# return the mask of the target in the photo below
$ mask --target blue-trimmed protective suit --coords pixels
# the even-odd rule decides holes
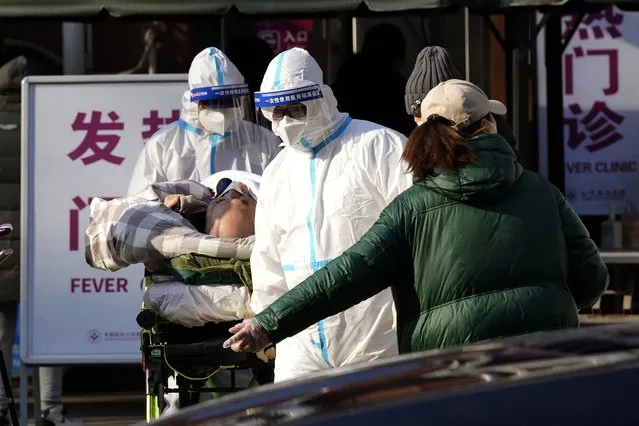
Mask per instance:
[[[196,96],[207,92],[245,86],[243,77],[232,62],[218,48],[207,48],[198,54],[192,62],[188,77],[190,90],[185,92],[182,99],[182,108],[179,120],[165,126],[148,139],[137,161],[127,194],[132,197],[151,183],[184,179],[201,181],[215,172],[226,170],[241,170],[261,175],[266,166],[278,152],[280,141],[267,129],[242,119],[243,114],[240,108],[236,108],[236,119],[233,126],[218,133],[207,131],[199,121],[197,103],[191,101],[195,91]],[[236,96],[236,105],[241,106],[240,96]]]
[[[307,108],[308,114],[304,124],[289,117],[272,125],[287,145],[264,171],[256,215],[256,241],[251,260],[253,283],[252,308],[257,314],[286,292],[355,243],[374,223],[385,206],[400,193],[411,186],[412,180],[401,161],[405,138],[397,132],[370,122],[353,120],[347,115],[338,112],[336,101],[329,87],[322,84],[323,76],[318,64],[305,50],[296,48],[279,54],[268,67],[260,92],[256,94],[256,102],[267,119],[272,119],[273,106],[302,102]],[[393,310],[391,292],[387,290],[342,313],[325,319],[295,336],[278,343],[275,364],[275,382],[295,378],[318,370],[369,361],[397,354],[397,340],[393,325]],[[292,133],[284,127],[294,123],[295,129]]]

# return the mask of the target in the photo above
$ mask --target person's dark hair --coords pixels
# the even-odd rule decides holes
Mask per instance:
[[[496,124],[497,132],[508,142],[510,146],[514,148],[516,145],[516,139],[512,128],[508,122],[505,116],[493,115]]]
[[[232,39],[226,47],[224,52],[243,75],[248,85],[251,92],[259,91],[263,76],[274,55],[268,43],[258,37],[252,36],[245,36]]]
[[[361,51],[365,55],[384,55],[387,59],[389,54],[393,60],[404,60],[406,53],[406,43],[403,35],[400,29],[395,25],[388,23],[384,23],[373,26],[365,33]]]
[[[469,142],[471,138],[484,130],[484,119],[489,119],[490,114],[461,131],[452,128],[452,122],[438,115],[430,115],[422,125],[417,127],[410,135],[403,153],[402,158],[408,165],[408,171],[413,173],[414,177],[421,180],[443,171],[456,171],[465,166],[474,163],[477,158],[477,153]]]

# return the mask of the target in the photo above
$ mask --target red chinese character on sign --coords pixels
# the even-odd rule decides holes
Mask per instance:
[[[582,118],[578,118],[584,113],[578,104],[572,104],[568,107],[573,117],[564,119],[564,123],[568,126],[568,139],[567,144],[573,150],[579,147],[586,139],[590,139],[591,143],[585,147],[590,152],[595,152],[613,144],[624,138],[618,131],[616,127],[623,122],[625,118],[609,109],[605,102],[601,101],[596,101],[591,110]],[[580,131],[580,124],[584,125],[584,131]]]
[[[603,90],[604,95],[609,96],[617,93],[619,89],[619,55],[617,49],[589,49],[586,51],[581,47],[575,47],[572,52],[564,55],[565,82],[566,94],[570,95],[574,94],[574,64],[575,58],[596,57],[601,57],[608,62],[608,80],[607,85]]]
[[[623,23],[624,15],[614,10],[614,6],[609,6],[600,12],[590,13],[585,16],[582,23],[585,27],[579,29],[577,32],[581,40],[586,40],[590,38],[590,33],[590,29],[595,39],[604,39],[606,31],[611,38],[618,38],[622,35],[617,27]],[[578,14],[571,14],[565,22],[566,26],[562,37],[565,39],[577,22]]]
[[[148,126],[148,129],[142,132],[143,139],[147,139],[157,132],[163,125],[169,124],[179,119],[179,110],[172,110],[171,116],[167,118],[159,116],[158,110],[151,110],[149,117],[144,118],[142,122],[144,126]]]
[[[86,113],[78,113],[71,127],[75,131],[82,131],[86,132],[85,136],[79,146],[67,155],[74,161],[91,150],[92,154],[84,157],[81,162],[87,165],[103,160],[113,164],[119,165],[124,161],[124,157],[119,157],[112,154],[120,140],[120,136],[112,133],[104,134],[99,133],[103,131],[120,131],[124,129],[124,123],[118,122],[119,118],[118,114],[112,111],[107,114],[111,122],[102,122],[102,112],[96,111],[92,111],[90,121],[86,123]]]
[[[78,251],[79,249],[80,234],[79,223],[79,212],[87,207],[91,202],[94,197],[89,197],[87,201],[86,201],[78,195],[72,199],[75,208],[69,209],[69,251]],[[100,197],[107,201],[116,198],[114,197]]]

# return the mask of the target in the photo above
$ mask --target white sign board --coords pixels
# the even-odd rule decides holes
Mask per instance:
[[[639,86],[637,82],[637,71],[639,67],[639,13],[621,11],[612,5],[601,12],[586,14],[563,54],[565,190],[568,199],[579,215],[604,215],[608,213],[608,205],[615,204],[617,213],[622,211],[626,200],[639,204],[639,145],[636,140],[639,133]],[[544,31],[538,38],[538,62],[540,170],[547,175],[546,74],[544,55]],[[576,21],[576,16],[564,16],[562,28],[565,36]]]
[[[182,95],[187,88],[185,75],[120,75],[116,76],[83,76],[29,77],[22,82],[22,180],[21,359],[27,364],[135,363],[140,361],[139,327],[134,319],[140,311],[144,268],[138,265],[112,273],[93,269],[86,263],[84,255],[84,233],[88,225],[90,199],[94,197],[109,198],[125,196],[136,160],[146,139],[162,126],[178,118]]]

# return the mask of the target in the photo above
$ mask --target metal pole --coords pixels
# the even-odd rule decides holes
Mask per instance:
[[[83,23],[65,22],[63,24],[63,41],[62,45],[63,57],[63,72],[65,75],[72,74],[76,75],[85,73],[85,27]]]
[[[545,54],[547,101],[547,134],[548,156],[548,178],[560,191],[565,192],[564,152],[564,126],[563,121],[564,117],[563,94],[562,34],[561,15],[557,13],[552,13],[545,27]]]
[[[20,396],[20,404],[19,408],[20,426],[28,426],[28,367],[20,359],[20,386],[19,390]]]
[[[340,62],[343,62],[345,58],[351,54],[352,46],[349,50],[348,46],[352,44],[354,35],[353,34],[352,18],[345,14],[340,15],[341,42],[340,57]]]
[[[34,418],[37,424],[39,423],[42,416],[41,403],[40,381],[39,370],[38,366],[34,366],[32,376],[33,395],[34,405]]]
[[[518,136],[515,130],[515,126],[516,116],[513,114],[514,112],[516,100],[514,95],[516,91],[515,82],[516,63],[515,58],[517,32],[513,14],[512,13],[504,15],[504,45],[503,45],[506,63],[506,74],[507,100],[508,118],[516,138]]]
[[[324,46],[326,46],[326,67],[327,71],[326,76],[326,81],[333,82],[333,72],[332,63],[333,65],[332,57],[333,53],[332,44],[331,30],[330,25],[330,20],[326,19],[322,19],[322,37],[324,41]]]
[[[465,64],[465,80],[470,81],[471,74],[470,69],[470,65],[471,61],[470,56],[470,16],[468,7],[464,7],[464,42],[465,48],[464,46]]]
[[[511,11],[505,17],[505,46],[507,66],[506,77],[508,96],[507,102],[508,116],[512,129],[514,135],[519,146],[521,143],[521,119],[520,98],[522,94],[522,90],[527,90],[527,85],[522,86],[521,75],[522,71],[521,66],[521,51],[522,31],[520,27],[522,25],[521,14]]]
[[[357,18],[353,16],[352,21],[352,53],[355,54],[358,52],[358,31]]]
[[[86,45],[85,52],[86,50],[85,61],[85,69],[92,70],[94,65],[93,64],[93,28],[92,24],[86,24]]]
[[[512,117],[512,129],[518,144],[521,142],[521,128],[522,112],[520,108],[520,99],[522,94],[522,90],[527,90],[527,87],[522,87],[520,79],[521,71],[520,66],[521,48],[515,48],[512,53],[510,66],[512,86],[510,87],[511,91],[511,109],[508,114]]]

